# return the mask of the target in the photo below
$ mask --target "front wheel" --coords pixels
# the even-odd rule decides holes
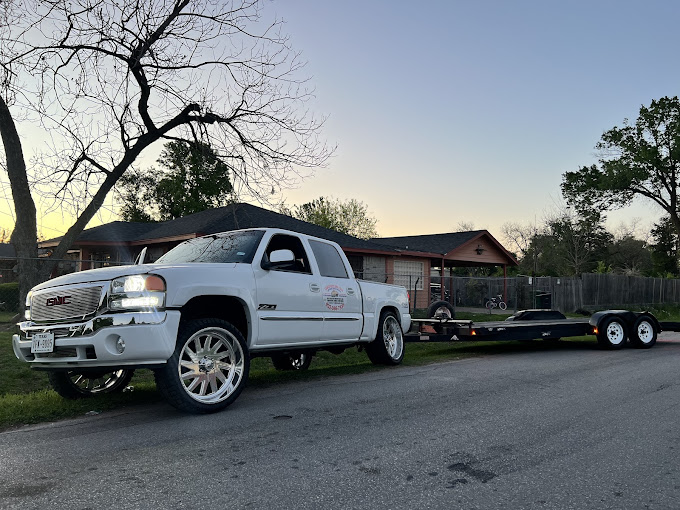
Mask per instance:
[[[500,301],[498,305],[501,310],[505,310],[507,309],[507,305],[504,301]]]
[[[71,399],[77,399],[90,397],[99,394],[109,394],[123,391],[128,385],[134,374],[134,370],[124,369],[103,370],[97,371],[93,371],[81,372],[76,370],[52,371],[48,372],[48,379],[54,391],[64,398]]]
[[[404,340],[402,328],[394,312],[388,311],[383,311],[380,316],[376,339],[366,346],[366,352],[372,364],[395,365],[400,364],[403,359],[404,353]]]
[[[222,410],[234,402],[243,389],[248,378],[250,361],[246,342],[240,331],[229,322],[219,319],[198,319],[188,321],[180,326],[175,351],[163,368],[156,370],[155,375],[156,383],[160,392],[171,405],[182,411],[197,414],[211,413]]]

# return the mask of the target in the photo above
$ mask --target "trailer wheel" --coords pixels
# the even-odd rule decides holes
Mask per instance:
[[[611,349],[619,349],[624,346],[627,338],[626,328],[624,323],[619,317],[612,317],[606,318],[598,328],[597,339],[599,344]]]
[[[641,316],[635,322],[631,336],[631,344],[636,348],[650,348],[656,343],[657,337],[657,332],[655,326],[648,316]]]
[[[383,311],[380,316],[377,335],[373,341],[366,345],[366,352],[370,360],[373,364],[392,365],[399,365],[403,359],[404,353],[404,340],[402,328],[395,314],[389,311]]]

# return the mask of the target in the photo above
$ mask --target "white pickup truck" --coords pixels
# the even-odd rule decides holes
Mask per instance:
[[[317,349],[339,353],[349,346],[363,346],[373,364],[399,365],[404,355],[404,334],[412,323],[405,287],[356,280],[342,249],[333,242],[285,230],[267,228],[232,231],[189,240],[172,249],[153,264],[103,268],[79,272],[52,279],[33,288],[26,300],[26,321],[19,323],[21,334],[12,336],[15,356],[36,369],[47,370],[52,387],[65,398],[78,398],[100,393],[120,391],[126,387],[135,368],[153,368],[158,389],[170,404],[186,412],[203,413],[221,410],[236,400],[247,381],[251,356],[271,356],[276,369],[305,369]]]

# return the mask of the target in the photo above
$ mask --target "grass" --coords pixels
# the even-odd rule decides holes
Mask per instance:
[[[98,412],[157,402],[162,399],[155,389],[152,371],[148,370],[137,370],[131,384],[133,391],[79,400],[64,400],[51,390],[45,373],[31,370],[28,365],[16,359],[11,346],[12,331],[0,331],[0,430],[19,425],[46,422],[84,415],[89,412]],[[360,352],[354,347],[339,355],[321,351],[315,356],[309,369],[304,372],[276,371],[268,358],[256,358],[252,360],[249,387],[260,387],[286,381],[313,379],[382,370],[386,368],[372,365],[364,352]],[[492,355],[560,348],[572,348],[584,340],[593,341],[593,337],[583,337],[561,342],[557,346],[542,342],[487,342],[407,343],[403,365],[414,366],[481,355]],[[651,310],[661,320],[680,320],[680,308]],[[487,313],[478,314],[460,313],[457,318],[482,322],[491,320]],[[503,320],[504,315],[492,315],[492,320]]]

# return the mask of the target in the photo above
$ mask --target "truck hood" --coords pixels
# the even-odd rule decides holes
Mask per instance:
[[[140,274],[154,273],[162,276],[193,267],[200,266],[204,266],[209,264],[195,264],[187,263],[185,264],[148,264],[108,267],[77,272],[57,277],[37,285],[33,290],[37,290],[66,285],[109,281],[119,277]],[[222,268],[226,268],[233,267],[237,264],[218,264]]]

